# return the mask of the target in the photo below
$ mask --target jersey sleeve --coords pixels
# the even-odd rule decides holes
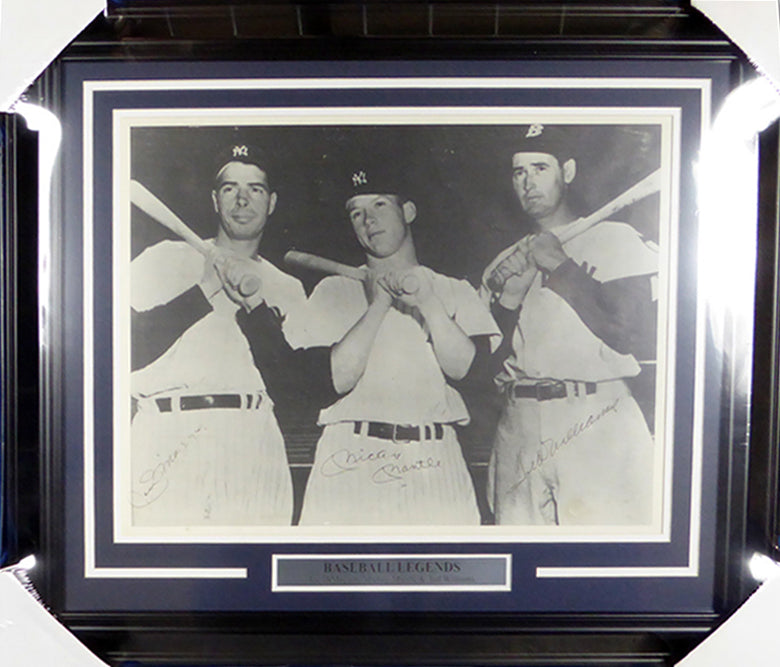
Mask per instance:
[[[484,336],[489,338],[491,351],[495,351],[501,343],[502,334],[488,307],[469,283],[464,280],[453,281],[453,290],[455,298],[455,305],[454,320],[469,337]]]
[[[571,306],[586,326],[612,349],[622,354],[632,354],[637,358],[649,358],[653,353],[655,345],[656,311],[652,296],[650,277],[646,275],[634,275],[601,282],[593,277],[581,266],[569,259],[550,274],[544,286],[554,291]]]
[[[204,260],[200,254],[184,242],[163,241],[146,249],[132,261],[130,266],[131,274],[131,307],[135,310],[141,312],[169,302],[196,284],[202,276]]]
[[[131,310],[131,370],[143,368],[157,359],[188,329],[212,311],[211,305],[198,286],[194,286],[169,302],[144,311]]]
[[[293,349],[282,332],[281,320],[274,311],[264,303],[248,313],[240,309],[236,316],[237,322],[248,342],[255,365],[261,372],[268,392],[277,406],[294,405],[300,407],[302,403],[319,409],[335,401],[339,397],[333,386],[330,362],[330,348],[321,346],[302,349]]]
[[[261,271],[265,302],[271,308],[279,312],[284,322],[302,307],[306,301],[305,291],[300,280],[286,273],[267,260],[261,259]]]
[[[285,324],[285,334],[292,347],[330,346],[341,340],[360,317],[365,309],[365,301],[362,295],[362,284],[350,279],[334,276],[323,279],[319,282],[307,301],[289,316]]]
[[[641,236],[632,226],[624,223],[607,221],[595,226],[587,236],[583,234],[583,243],[587,244],[588,264],[596,270],[592,276],[603,283],[623,278],[638,276],[650,276],[658,272],[659,258],[657,245]],[[568,251],[568,244],[563,247]]]

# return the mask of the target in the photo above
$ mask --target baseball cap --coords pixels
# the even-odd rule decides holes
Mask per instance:
[[[520,137],[518,141],[511,145],[512,155],[522,152],[532,152],[549,154],[557,158],[561,163],[570,158],[576,158],[576,151],[577,135],[572,127],[559,125],[535,123],[520,128]]]
[[[216,155],[214,161],[214,178],[217,180],[221,172],[226,165],[231,162],[239,162],[256,166],[264,172],[270,181],[271,176],[270,171],[271,163],[267,153],[257,146],[249,143],[238,141],[223,147]]]
[[[406,197],[410,196],[409,188],[404,172],[396,167],[392,160],[383,161],[379,160],[367,160],[356,162],[346,173],[344,183],[344,202],[348,201],[352,197],[365,194],[374,194],[397,195],[401,197]]]

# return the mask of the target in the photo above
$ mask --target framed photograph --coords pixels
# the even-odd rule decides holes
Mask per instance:
[[[52,266],[50,352],[57,379],[48,386],[49,448],[55,460],[46,502],[63,523],[52,529],[55,609],[78,627],[116,631],[141,618],[148,628],[219,634],[228,621],[246,629],[304,618],[342,628],[346,617],[443,629],[454,623],[484,633],[501,627],[707,629],[720,614],[730,538],[723,533],[729,514],[718,489],[732,473],[734,434],[746,418],[728,399],[729,359],[713,336],[701,272],[712,231],[699,225],[695,165],[715,114],[733,85],[733,59],[645,60],[170,62],[89,61],[72,58],[58,64],[62,129],[58,211],[47,248]],[[123,655],[145,655],[139,639]],[[213,647],[205,655],[245,656]]]

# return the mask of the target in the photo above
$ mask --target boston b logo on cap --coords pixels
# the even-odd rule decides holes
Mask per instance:
[[[529,124],[525,129],[520,128],[520,139],[512,148],[512,154],[523,152],[534,152],[552,155],[562,162],[571,157],[575,157],[576,151],[576,138],[569,127],[558,125],[547,125],[540,123]]]
[[[531,138],[543,135],[544,130],[544,126],[540,124],[532,124],[528,129],[526,133],[525,138]]]

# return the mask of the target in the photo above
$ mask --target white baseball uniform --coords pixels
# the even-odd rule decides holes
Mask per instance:
[[[132,396],[138,407],[131,426],[132,519],[135,526],[247,525],[290,524],[292,515],[292,484],[283,441],[261,374],[254,364],[248,345],[234,318],[238,306],[221,291],[211,300],[211,310],[182,332],[174,344],[150,364],[131,373]],[[184,242],[164,241],[143,251],[132,263],[131,306],[141,314],[172,300],[198,283],[204,271],[204,257]],[[270,305],[286,315],[306,301],[301,283],[262,258],[260,264],[262,287]]]
[[[467,423],[470,417],[460,394],[446,381],[424,326],[411,315],[391,307],[380,326],[363,375],[351,391],[320,412],[319,423],[325,427],[317,448],[304,499],[300,524],[406,525],[423,524],[479,524],[480,518],[473,485],[453,425]],[[303,347],[335,345],[357,322],[369,307],[362,284],[357,281],[333,275],[320,282],[309,299],[304,317],[293,330],[296,343]],[[435,294],[440,298],[449,314],[468,336],[501,336],[490,314],[470,284],[430,271]]]
[[[638,375],[640,367],[633,355],[616,351],[596,335],[583,321],[580,314],[553,288],[554,280],[586,283],[590,276],[601,284],[630,277],[645,277],[653,283],[658,269],[657,247],[647,242],[629,225],[603,221],[562,246],[574,263],[568,263],[561,275],[548,278],[538,273],[523,302],[511,341],[512,350],[496,380],[507,396],[494,441],[488,493],[498,524],[622,525],[645,525],[651,520],[653,484],[653,439],[642,414],[624,379]],[[486,279],[496,264],[494,260],[483,275]]]

